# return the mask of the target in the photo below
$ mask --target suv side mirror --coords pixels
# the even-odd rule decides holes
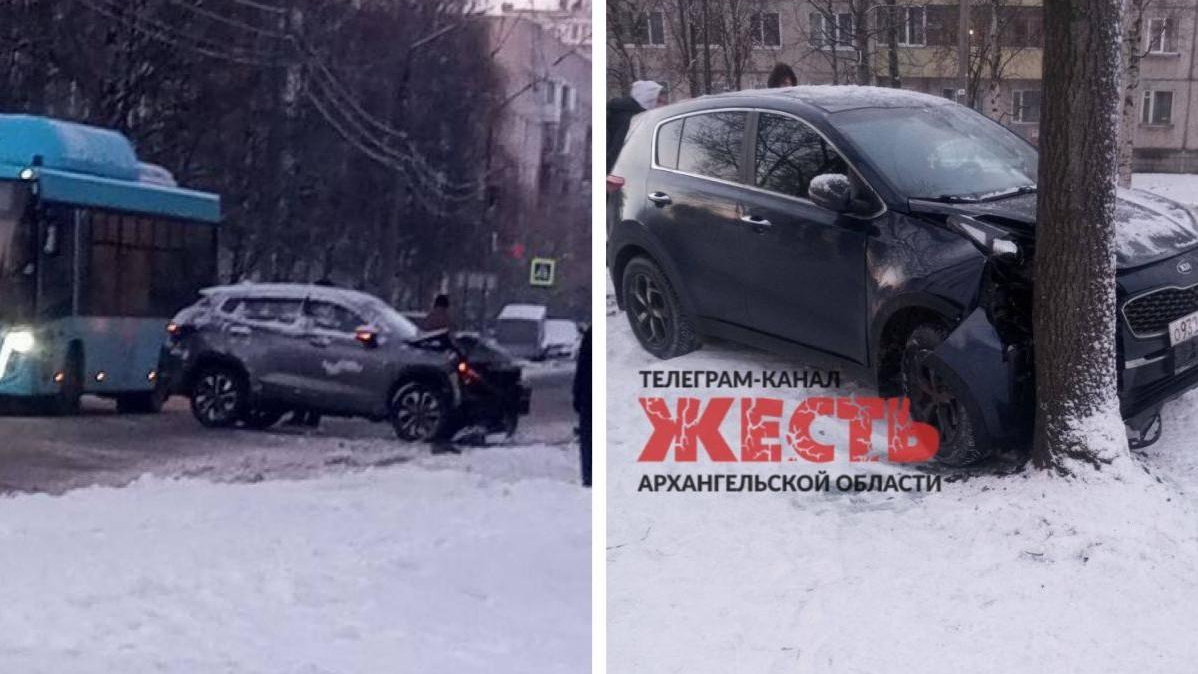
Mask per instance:
[[[816,205],[838,213],[850,210],[852,203],[852,186],[848,176],[841,174],[823,174],[812,178],[808,190],[809,197]]]
[[[372,326],[360,326],[355,331],[355,339],[366,348],[376,348],[379,344],[379,334],[377,329]]]

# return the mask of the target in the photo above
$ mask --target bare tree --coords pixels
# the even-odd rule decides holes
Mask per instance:
[[[1068,474],[1083,466],[1101,467],[1128,453],[1117,398],[1115,276],[1115,181],[1118,140],[1122,0],[1048,0],[1044,6],[1045,41],[1037,238],[1034,264],[1035,284],[1033,312],[1037,406],[1032,457],[1035,465]]]

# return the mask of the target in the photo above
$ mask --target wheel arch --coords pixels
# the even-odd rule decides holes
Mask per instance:
[[[191,367],[187,370],[183,377],[183,390],[189,393],[194,385],[198,374],[212,367],[220,367],[232,370],[248,384],[250,383],[250,373],[243,363],[238,359],[230,355],[216,352],[205,352],[198,356]]]
[[[617,247],[611,260],[609,272],[611,276],[619,309],[624,309],[623,284],[622,279],[624,271],[631,260],[637,257],[645,257],[659,267],[665,275],[686,311],[695,316],[695,306],[688,288],[679,282],[680,276],[678,269],[671,256],[660,246],[636,223],[625,223],[620,231],[622,241]]]
[[[930,295],[913,294],[893,299],[878,315],[871,344],[871,362],[874,366],[878,388],[882,395],[895,395],[897,391],[899,365],[902,347],[911,333],[918,326],[929,323],[940,324],[950,331],[960,321],[961,311],[956,305],[942,298]]]

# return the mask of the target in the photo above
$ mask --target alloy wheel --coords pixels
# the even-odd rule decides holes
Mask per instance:
[[[962,402],[943,378],[925,363],[932,350],[924,348],[908,348],[903,355],[902,366],[903,389],[910,402],[913,419],[930,424],[939,432],[942,446],[952,444],[962,432],[966,413]]]
[[[672,321],[671,309],[662,290],[648,274],[638,273],[633,277],[629,303],[629,311],[640,337],[647,343],[656,346],[663,345],[669,340]]]
[[[217,371],[204,374],[197,383],[193,395],[193,402],[197,415],[203,421],[214,426],[231,424],[235,421],[241,401],[241,394],[237,382],[229,373]]]
[[[435,392],[424,386],[414,386],[401,391],[397,397],[395,408],[395,425],[398,433],[403,439],[417,441],[431,440],[440,425],[444,412],[441,401]]]

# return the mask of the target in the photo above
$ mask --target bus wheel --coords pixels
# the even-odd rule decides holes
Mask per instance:
[[[65,416],[75,415],[79,413],[83,386],[83,361],[81,351],[76,347],[72,347],[69,352],[62,372],[63,378],[59,385],[59,391],[53,398],[51,404],[52,412],[58,415]]]
[[[243,417],[248,401],[247,389],[244,378],[232,370],[218,365],[204,369],[196,375],[191,391],[191,409],[194,417],[203,425],[208,427],[221,428],[232,426]]]
[[[159,387],[151,391],[119,395],[116,399],[118,413],[125,414],[156,414],[161,412],[167,398],[166,392]]]

